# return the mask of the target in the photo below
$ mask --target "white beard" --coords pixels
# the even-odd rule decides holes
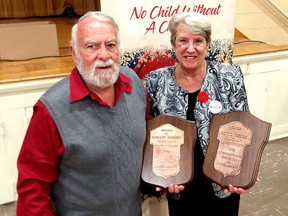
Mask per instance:
[[[78,69],[78,70],[82,77],[84,81],[91,85],[95,87],[102,88],[106,88],[106,87],[114,85],[118,78],[119,72],[119,65],[115,63],[112,59],[107,60],[106,62],[99,60],[94,63],[90,68],[87,67],[84,62],[82,57],[80,55],[76,57],[78,58],[78,60],[76,65]],[[112,65],[112,69],[110,68],[104,71],[103,72],[103,68],[99,73],[97,69],[99,67],[107,67]]]

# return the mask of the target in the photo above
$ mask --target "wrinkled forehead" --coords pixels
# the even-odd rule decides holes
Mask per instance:
[[[78,40],[87,40],[88,38],[91,40],[106,40],[104,41],[113,40],[117,40],[117,31],[115,27],[110,23],[106,21],[103,21],[92,18],[87,18],[79,23],[78,30],[77,34]]]
[[[99,34],[104,33],[100,31],[103,30],[105,30],[105,32],[109,31],[110,32],[115,34],[115,35],[117,34],[117,30],[116,29],[110,22],[101,20],[92,17],[88,17],[90,18],[87,18],[78,23],[78,33],[89,32],[96,32]]]

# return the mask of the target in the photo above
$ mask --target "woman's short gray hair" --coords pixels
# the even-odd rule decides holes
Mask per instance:
[[[87,18],[93,18],[96,20],[107,22],[111,24],[115,27],[117,34],[117,41],[120,46],[119,26],[118,28],[118,26],[114,19],[109,15],[103,13],[99,11],[90,11],[81,16],[77,22],[72,28],[71,32],[71,36],[70,45],[74,47],[74,49],[78,49],[77,38],[77,36],[78,24],[82,21]]]
[[[204,37],[208,43],[211,41],[211,35],[212,31],[211,29],[211,25],[205,17],[199,14],[195,13],[178,13],[171,17],[171,18],[168,25],[168,29],[171,33],[170,37],[170,41],[172,45],[175,45],[176,36],[177,34],[177,29],[180,24],[187,26],[189,30],[192,34],[195,34],[200,35]]]

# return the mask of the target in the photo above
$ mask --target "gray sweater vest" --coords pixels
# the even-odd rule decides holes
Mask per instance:
[[[69,103],[70,93],[69,77],[63,79],[48,90],[40,99],[46,106],[53,118],[59,130],[65,146],[65,152],[63,157],[59,161],[58,182],[52,187],[52,196],[55,206],[56,215],[67,216],[135,216],[141,215],[141,199],[139,190],[142,159],[142,154],[145,137],[145,116],[146,100],[144,88],[135,72],[128,68],[121,67],[120,71],[133,79],[132,86],[133,90],[130,94],[124,92],[115,107],[109,108],[101,105],[87,97],[78,102]]]

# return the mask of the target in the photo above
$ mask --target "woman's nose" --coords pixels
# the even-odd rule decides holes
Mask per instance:
[[[188,44],[187,51],[194,52],[195,50],[195,43],[193,42],[189,42]]]

